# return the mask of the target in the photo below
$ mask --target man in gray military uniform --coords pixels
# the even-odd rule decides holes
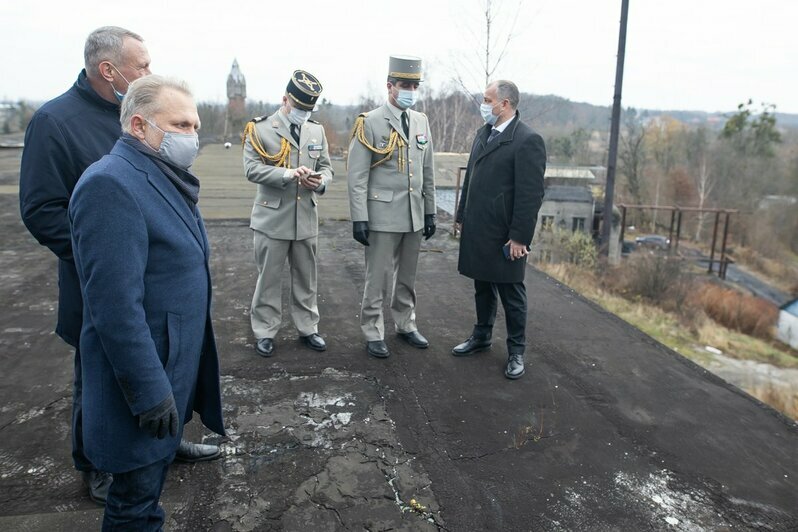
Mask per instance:
[[[361,310],[361,328],[366,338],[368,354],[382,359],[390,355],[384,339],[383,301],[386,293],[385,274],[390,271],[393,287],[391,310],[398,336],[414,347],[427,349],[429,342],[418,331],[415,320],[416,291],[415,286],[418,258],[422,235],[428,240],[434,234],[436,217],[433,151],[427,116],[410,109],[417,99],[419,85],[422,80],[422,63],[420,58],[393,55],[389,61],[389,72],[387,80],[388,100],[382,107],[358,116],[353,129],[348,156],[348,188],[354,239],[365,246],[365,284]]]
[[[282,107],[271,116],[255,118],[245,128],[243,162],[247,179],[258,185],[250,225],[254,233],[254,246],[258,272],[258,278],[251,306],[251,326],[257,340],[256,352],[268,358],[274,354],[274,338],[281,325],[282,314],[281,310],[282,272],[286,257],[289,261],[291,284],[291,317],[303,343],[315,351],[324,351],[327,345],[318,333],[317,278],[318,197],[324,193],[333,176],[324,128],[309,118],[322,91],[322,86],[314,76],[302,70],[293,73],[282,100]]]

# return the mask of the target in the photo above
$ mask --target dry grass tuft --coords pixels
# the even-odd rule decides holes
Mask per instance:
[[[743,294],[737,291],[710,283],[705,283],[699,289],[696,296],[706,314],[719,323],[729,328],[763,339],[771,339],[773,335],[773,330],[778,319],[778,309],[775,305],[759,298]]]

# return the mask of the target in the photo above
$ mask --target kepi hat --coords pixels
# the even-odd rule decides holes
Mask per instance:
[[[403,81],[418,82],[422,82],[422,62],[421,58],[410,56],[391,55],[389,61],[389,70],[388,77]]]
[[[320,82],[316,77],[304,70],[295,70],[288,83],[286,90],[289,97],[297,108],[309,111],[316,111],[316,104],[323,88]]]

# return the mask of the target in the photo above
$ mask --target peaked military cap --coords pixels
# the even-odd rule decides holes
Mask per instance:
[[[422,62],[421,58],[410,56],[390,56],[389,63],[389,72],[388,77],[403,81],[422,82]]]
[[[315,76],[303,70],[296,70],[289,81],[286,90],[288,95],[296,106],[301,109],[313,111],[315,109],[317,101],[323,89],[321,84]]]

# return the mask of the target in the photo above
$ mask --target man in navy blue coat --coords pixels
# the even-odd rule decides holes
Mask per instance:
[[[69,200],[80,176],[88,166],[110,152],[121,133],[119,118],[120,102],[130,82],[150,73],[150,57],[141,36],[123,28],[109,26],[98,28],[88,36],[84,47],[85,67],[72,87],[64,94],[46,103],[34,114],[26,132],[20,172],[20,209],[23,222],[39,243],[48,247],[58,258],[59,296],[57,334],[70,345],[75,347],[72,425],[72,455],[75,468],[83,473],[92,499],[103,504],[111,481],[110,474],[98,470],[85,456],[82,439],[82,414],[79,335],[81,330],[83,307],[78,278],[74,263],[67,210]],[[177,457],[190,462],[219,456],[218,447],[183,442]]]
[[[191,93],[183,82],[152,75],[132,82],[121,108],[122,137],[107,156],[90,166],[79,180],[69,204],[74,259],[84,300],[83,325],[80,339],[83,386],[83,436],[86,455],[95,466],[114,474],[105,506],[104,529],[160,530],[165,515],[158,502],[168,466],[174,457],[185,424],[196,410],[207,427],[224,436],[219,380],[219,363],[210,315],[211,293],[209,246],[201,216],[197,208],[199,180],[188,170],[197,154],[199,119]]]

